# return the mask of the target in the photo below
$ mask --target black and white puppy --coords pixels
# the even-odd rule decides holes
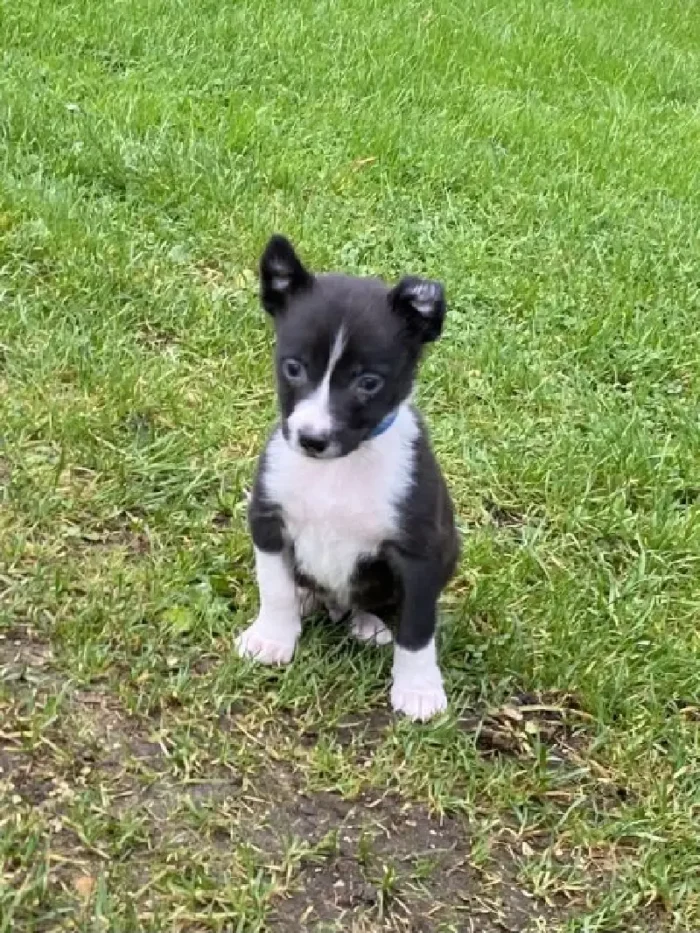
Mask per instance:
[[[237,638],[238,653],[272,665],[291,661],[301,630],[301,619],[312,593],[336,617],[346,617],[356,638],[381,644],[393,640],[388,625],[395,629],[392,706],[412,718],[425,720],[444,710],[447,704],[435,646],[437,600],[456,567],[460,548],[451,501],[420,416],[408,400],[424,345],[440,336],[446,308],[441,284],[408,276],[391,289],[380,280],[332,274],[314,275],[306,269],[285,237],[273,236],[264,251],[260,266],[262,307],[274,318],[276,337],[276,372],[281,419],[260,459],[249,511],[260,597],[259,617]]]

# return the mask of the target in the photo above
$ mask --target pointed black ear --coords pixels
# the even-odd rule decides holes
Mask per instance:
[[[443,286],[438,282],[410,276],[402,279],[389,294],[390,301],[395,311],[403,316],[410,328],[420,335],[422,342],[434,341],[440,336],[446,311],[446,304]]]
[[[284,310],[289,300],[295,293],[311,284],[312,278],[299,259],[291,243],[283,236],[276,234],[269,240],[260,260],[260,288],[261,302],[265,310],[273,316]]]

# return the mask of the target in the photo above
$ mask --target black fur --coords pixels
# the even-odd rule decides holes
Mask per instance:
[[[280,553],[285,546],[284,526],[279,506],[269,501],[265,495],[261,480],[265,470],[266,452],[265,449],[259,459],[254,485],[248,509],[248,522],[254,544],[259,550],[270,553]]]

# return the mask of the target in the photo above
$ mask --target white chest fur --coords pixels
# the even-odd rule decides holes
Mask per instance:
[[[268,448],[263,484],[267,497],[281,508],[287,530],[293,542],[299,568],[334,594],[341,603],[347,602],[349,584],[358,559],[375,553],[383,541],[396,535],[399,525],[399,507],[410,486],[418,425],[411,408],[403,406],[391,428],[345,457],[328,460],[316,460],[302,455],[290,447],[279,431],[272,439]]]

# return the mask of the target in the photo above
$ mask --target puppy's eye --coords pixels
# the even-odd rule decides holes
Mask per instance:
[[[361,375],[356,379],[355,388],[359,395],[366,398],[377,394],[383,386],[384,382],[383,378],[376,374],[370,373],[366,373]]]
[[[298,360],[291,358],[282,361],[282,372],[286,380],[293,385],[301,385],[306,381],[307,377],[306,370],[303,364]]]

